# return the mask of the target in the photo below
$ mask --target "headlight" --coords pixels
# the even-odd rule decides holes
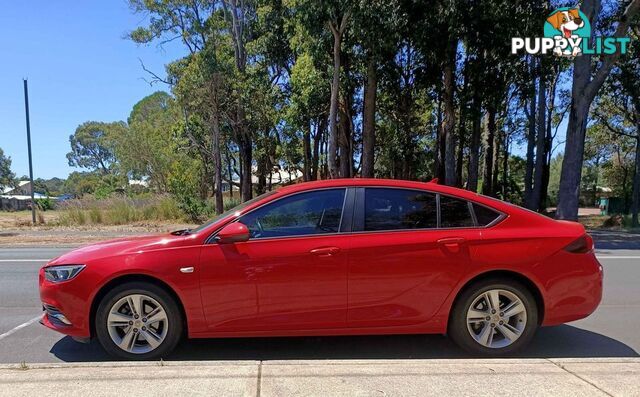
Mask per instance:
[[[82,269],[84,269],[85,265],[62,265],[58,266],[45,267],[44,272],[45,277],[48,281],[55,282],[60,282],[69,280],[73,278],[79,274]]]

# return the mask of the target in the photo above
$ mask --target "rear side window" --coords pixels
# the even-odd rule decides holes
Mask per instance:
[[[251,238],[268,238],[337,233],[339,230],[345,193],[345,189],[331,189],[306,192],[286,197],[252,211],[238,219],[249,228]]]
[[[364,231],[370,231],[437,228],[437,207],[435,194],[413,190],[378,188],[367,188],[365,192]]]
[[[486,207],[473,203],[473,209],[479,226],[486,226],[490,224],[496,220],[500,215],[499,213]]]
[[[470,212],[468,202],[463,200],[457,199],[448,196],[440,195],[441,221],[441,227],[444,228],[469,227],[475,227],[473,218]]]

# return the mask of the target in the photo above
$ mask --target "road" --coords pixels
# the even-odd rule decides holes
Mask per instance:
[[[597,311],[588,318],[565,325],[540,329],[530,347],[517,356],[537,358],[582,357],[638,357],[640,350],[640,286],[640,235],[598,232],[594,234],[599,259],[605,270],[604,299]],[[105,361],[110,359],[95,341],[88,344],[81,344],[45,328],[36,321],[42,313],[37,288],[37,270],[49,259],[66,252],[69,248],[41,248],[0,248],[0,359],[0,363],[36,363]],[[200,340],[183,342],[169,359],[174,360],[296,360],[321,359],[379,359],[462,358],[467,356],[441,335],[410,335],[401,336],[267,338]]]

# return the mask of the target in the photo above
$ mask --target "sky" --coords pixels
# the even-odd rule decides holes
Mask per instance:
[[[164,65],[183,56],[187,52],[177,40],[160,47],[156,44],[138,45],[125,38],[126,33],[146,23],[148,16],[132,13],[126,0],[97,1],[45,0],[7,1],[0,12],[0,148],[12,159],[12,169],[18,178],[28,174],[28,163],[23,86],[23,78],[28,78],[30,107],[34,178],[67,177],[69,173],[78,169],[69,166],[66,157],[69,150],[69,137],[82,122],[89,121],[110,121],[126,120],[134,104],[147,95],[167,87],[162,84],[148,85],[149,75],[141,68],[140,59],[149,70],[164,76]],[[524,145],[515,143],[511,153],[524,156]],[[558,139],[562,141],[566,127],[562,125]]]
[[[146,15],[133,14],[125,0],[93,1],[47,0],[7,1],[0,12],[0,147],[12,160],[12,169],[18,177],[28,174],[28,163],[23,85],[23,78],[28,78],[34,178],[66,177],[72,171],[79,170],[68,165],[66,155],[70,148],[69,137],[79,124],[89,120],[102,121],[126,120],[134,104],[147,95],[168,88],[161,84],[150,85],[144,79],[149,77],[140,64],[141,59],[147,68],[163,76],[165,64],[184,55],[185,51],[178,42],[170,43],[160,48],[154,43],[147,46],[138,45],[123,37],[130,31],[146,22]]]

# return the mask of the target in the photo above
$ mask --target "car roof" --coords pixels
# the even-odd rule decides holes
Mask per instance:
[[[416,189],[428,190],[433,192],[446,194],[485,203],[488,205],[495,207],[505,203],[499,200],[488,197],[463,189],[439,184],[433,181],[429,182],[389,179],[367,178],[340,178],[338,179],[331,179],[308,182],[304,182],[286,186],[279,188],[280,193],[287,194],[322,188],[360,186],[385,187]]]
[[[318,189],[337,187],[356,187],[360,186],[401,188],[426,190],[434,193],[438,193],[451,196],[481,204],[499,211],[511,217],[515,215],[528,220],[532,226],[535,224],[547,224],[554,221],[552,219],[513,204],[498,199],[460,188],[438,184],[437,179],[427,182],[390,179],[366,178],[340,178],[298,183],[282,187],[277,190],[278,196]]]

